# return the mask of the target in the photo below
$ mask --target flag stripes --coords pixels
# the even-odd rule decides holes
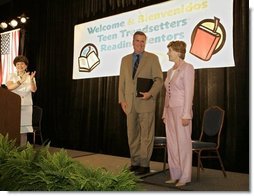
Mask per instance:
[[[7,76],[11,73],[15,72],[16,70],[15,66],[13,65],[13,61],[16,56],[18,56],[19,52],[19,45],[20,33],[20,29],[15,29],[17,30],[14,30],[6,32],[0,34],[1,38],[1,69],[2,74],[0,76],[0,82],[2,79],[2,84],[6,84],[7,78]]]

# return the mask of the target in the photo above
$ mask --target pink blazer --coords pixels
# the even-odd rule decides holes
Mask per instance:
[[[166,89],[165,98],[163,117],[162,118],[166,117],[165,116],[165,110],[169,108],[169,107],[173,108],[174,107],[183,107],[183,111],[182,118],[187,119],[192,119],[192,108],[194,92],[194,82],[195,74],[194,69],[192,65],[183,61],[183,63],[176,70],[171,81],[170,79],[171,73],[172,75],[173,68],[169,69],[167,73],[167,76],[164,82],[164,85]]]

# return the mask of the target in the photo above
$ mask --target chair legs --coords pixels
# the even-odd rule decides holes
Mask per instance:
[[[221,169],[223,173],[224,177],[227,177],[225,169],[220,155],[217,149],[216,151],[215,149],[217,156],[201,156],[201,154],[202,150],[198,151],[196,151],[198,155],[197,171],[197,181],[199,181],[200,177],[200,167],[203,170],[204,169],[203,166],[201,159],[202,158],[217,158],[219,161],[221,168]]]
[[[43,144],[43,139],[41,131],[40,131],[39,135],[40,134],[41,143]]]
[[[201,152],[203,151],[198,151],[197,155],[198,154],[197,172],[197,181],[199,181],[200,177],[200,167],[203,171],[204,169],[201,159]]]
[[[33,143],[35,146],[36,135],[35,130],[33,133]]]
[[[164,158],[163,169],[164,173],[166,170],[167,156],[167,149],[165,146],[164,151]]]
[[[166,171],[167,157],[167,148],[166,137],[155,136],[154,140],[154,144],[153,148],[156,149],[160,149],[164,150],[163,161],[163,170],[161,171],[165,172]]]
[[[200,177],[200,165],[202,164],[201,161],[201,151],[198,151],[198,157],[197,170],[197,181],[199,181]],[[202,165],[202,167],[203,167],[203,166]]]
[[[216,152],[220,163],[220,167],[221,166],[224,177],[227,177],[223,163],[220,155],[217,149]]]
[[[39,131],[35,130],[33,132],[33,142],[34,146],[36,142],[36,132],[37,132]],[[40,140],[41,138],[41,143],[43,143],[43,139],[42,134],[39,130]]]

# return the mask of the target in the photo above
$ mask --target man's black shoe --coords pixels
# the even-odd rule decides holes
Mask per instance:
[[[135,173],[137,175],[141,175],[146,174],[150,172],[150,167],[138,167],[140,168],[136,170]]]
[[[140,167],[141,166],[136,166],[132,165],[129,167],[129,171],[133,172],[134,171],[138,170]]]

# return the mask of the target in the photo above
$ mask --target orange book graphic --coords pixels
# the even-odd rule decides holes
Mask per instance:
[[[221,36],[220,34],[216,32],[218,25],[219,19],[216,18],[215,22],[215,26],[213,30],[201,25],[197,27],[196,33],[190,50],[190,53],[196,56],[201,59],[206,61],[210,60],[211,57],[215,50],[217,45],[220,40]]]

